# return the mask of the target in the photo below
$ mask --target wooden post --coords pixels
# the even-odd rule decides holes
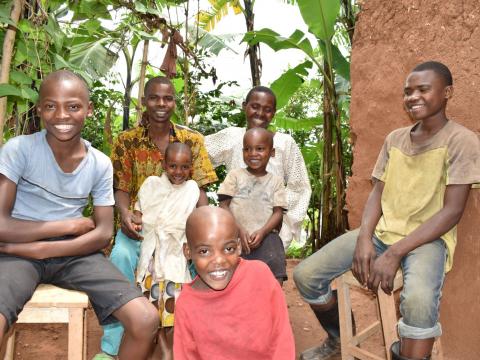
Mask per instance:
[[[144,42],[143,53],[140,72],[139,83],[138,95],[137,108],[136,120],[137,124],[140,122],[142,113],[142,107],[141,100],[144,94],[143,93],[145,81],[146,67],[148,63],[148,56],[149,40],[145,38]]]
[[[9,25],[5,35],[3,46],[2,55],[2,60],[0,72],[0,84],[7,84],[9,80],[9,75],[12,56],[13,50],[16,34],[17,29],[15,27],[18,22],[24,4],[24,0],[14,0],[13,2],[11,14],[11,19],[15,26],[11,25]],[[3,142],[3,130],[5,122],[6,114],[7,101],[7,97],[0,97],[0,147]]]

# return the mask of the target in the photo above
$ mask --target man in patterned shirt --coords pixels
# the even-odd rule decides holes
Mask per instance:
[[[142,103],[146,110],[143,115],[140,126],[125,131],[120,134],[114,144],[111,156],[114,172],[114,182],[115,200],[120,222],[120,228],[115,238],[115,242],[110,259],[129,280],[133,282],[139,254],[141,235],[135,230],[135,226],[140,224],[142,219],[134,219],[132,209],[137,197],[138,190],[147,177],[153,175],[160,176],[162,172],[161,164],[167,144],[174,142],[181,142],[189,145],[192,151],[193,161],[192,179],[196,181],[201,191],[199,203],[207,206],[208,202],[205,191],[201,188],[218,180],[205,148],[203,136],[199,133],[186,127],[175,124],[170,121],[175,108],[175,100],[174,87],[167,77],[156,77],[151,79],[146,83]],[[122,326],[110,325],[104,327],[104,333],[101,344],[102,353],[96,355],[95,360],[110,359],[117,354],[123,331]]]

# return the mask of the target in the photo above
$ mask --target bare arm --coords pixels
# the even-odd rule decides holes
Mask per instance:
[[[439,238],[446,233],[457,224],[460,220],[464,210],[471,186],[469,184],[463,185],[450,185],[446,187],[444,198],[444,205],[442,209],[404,238],[391,246],[375,261],[368,283],[369,289],[376,290],[380,284],[384,292],[391,293],[393,286],[393,280],[400,265],[401,259],[413,250],[420,246],[435,240]]]
[[[367,282],[371,269],[376,257],[376,252],[372,240],[375,228],[382,214],[381,203],[381,197],[383,192],[384,184],[382,181],[376,180],[373,188],[369,195],[362,217],[362,220],[359,235],[357,241],[352,264],[352,271],[357,280],[363,285],[367,285]]]
[[[119,212],[121,220],[121,229],[123,233],[131,239],[140,240],[144,238],[135,230],[137,226],[141,225],[133,215],[132,211],[130,209],[130,201],[131,201],[129,193],[121,190],[116,190],[114,194],[116,206]]]
[[[199,199],[196,206],[197,208],[203,206],[208,206],[209,202],[208,203],[208,198],[204,189],[202,188],[200,188],[200,194]]]
[[[281,207],[274,207],[273,212],[271,216],[263,227],[258,230],[253,232],[250,237],[249,243],[249,247],[254,249],[258,247],[266,236],[273,230],[278,228],[281,224],[283,219],[283,213],[284,209]]]
[[[16,196],[17,185],[2,174],[0,174],[0,211],[0,242],[7,243],[27,243],[43,239],[69,235],[78,236],[94,229],[95,225],[91,219],[87,218],[81,218],[56,221],[34,221],[17,219],[12,217],[11,213],[15,202]]]
[[[112,237],[113,229],[113,207],[109,206],[98,206],[94,208],[94,220],[96,225],[94,229],[82,235],[72,239],[53,241],[38,241],[30,243],[14,244],[4,244],[0,245],[0,251],[7,254],[37,259],[41,259],[66,256],[76,256],[87,255],[98,251],[107,246]]]

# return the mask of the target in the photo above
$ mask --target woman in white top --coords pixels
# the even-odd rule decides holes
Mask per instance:
[[[311,193],[311,188],[304,160],[300,151],[293,138],[287,134],[276,132],[274,138],[275,157],[271,158],[267,167],[267,171],[284,179],[287,193],[288,209],[284,217],[280,236],[286,249],[294,237],[299,238],[302,223],[306,215]],[[247,128],[231,127],[222,130],[214,134],[205,137],[205,144],[210,158],[214,167],[225,165],[228,173],[233,168],[246,167],[242,156],[243,142],[243,137],[247,129],[258,127],[267,128],[276,112],[276,98],[270,87],[258,86],[251,89],[242,105],[246,116]]]

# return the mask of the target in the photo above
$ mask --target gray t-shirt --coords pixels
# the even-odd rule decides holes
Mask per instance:
[[[113,173],[110,159],[104,154],[92,147],[88,141],[82,139],[87,149],[86,156],[72,173],[65,173],[59,166],[49,145],[46,140],[46,130],[34,134],[20,136],[10,139],[0,150],[0,173],[17,184],[16,200],[12,212],[12,217],[20,219],[39,221],[49,221],[80,217],[88,201],[89,195],[92,195],[94,206],[110,206],[114,205],[113,190]]]
[[[232,197],[230,204],[230,209],[236,221],[246,229],[250,234],[258,230],[265,225],[272,215],[274,207],[281,207],[287,210],[287,201],[285,187],[282,179],[270,173],[258,177],[249,173],[247,169],[237,168],[230,171],[221,185],[218,190],[218,195],[226,195]]]

